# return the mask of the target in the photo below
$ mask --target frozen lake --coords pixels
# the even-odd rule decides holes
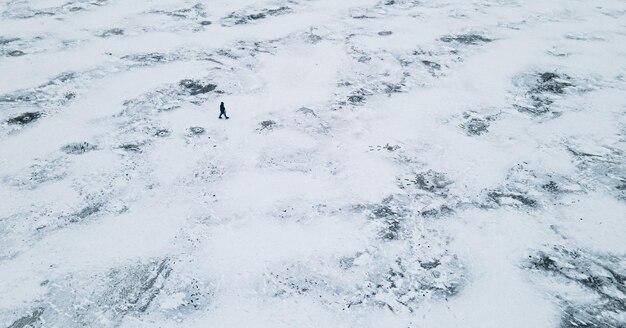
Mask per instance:
[[[523,328],[626,327],[626,2],[622,0],[376,0],[216,0],[212,1],[8,0],[0,2],[0,327],[432,327]],[[224,102],[230,119],[218,119],[220,102]]]

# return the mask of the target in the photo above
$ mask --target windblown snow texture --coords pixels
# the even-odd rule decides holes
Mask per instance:
[[[505,0],[311,0],[231,1],[11,0],[0,2],[0,327],[42,327],[547,327],[626,327],[626,3],[622,0],[575,1]],[[219,120],[219,103],[224,101],[231,120]]]

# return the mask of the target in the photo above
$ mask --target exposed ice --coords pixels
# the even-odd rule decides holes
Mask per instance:
[[[510,327],[626,327],[626,75],[623,1],[412,0],[218,1],[12,0],[0,4],[0,327]],[[230,120],[218,120],[220,102],[224,102]]]

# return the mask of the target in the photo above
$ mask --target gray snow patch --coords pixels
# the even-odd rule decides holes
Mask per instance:
[[[83,154],[90,151],[98,149],[99,148],[95,145],[87,142],[80,142],[76,143],[72,143],[68,144],[61,148],[62,151],[68,154],[76,155]]]
[[[457,43],[469,45],[478,45],[484,43],[488,43],[493,41],[492,39],[482,36],[482,35],[470,33],[470,34],[451,35],[442,37],[440,40],[447,43]]]

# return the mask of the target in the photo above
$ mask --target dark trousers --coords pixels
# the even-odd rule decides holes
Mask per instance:
[[[219,117],[221,120],[222,116],[223,115],[227,120],[228,118],[228,116],[227,116],[225,111],[221,111]]]

